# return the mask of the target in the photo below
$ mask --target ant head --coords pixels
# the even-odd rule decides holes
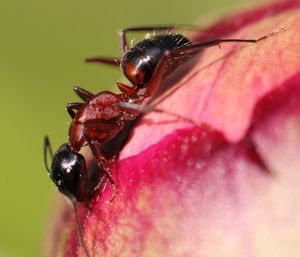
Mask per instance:
[[[128,79],[131,83],[139,89],[146,87],[148,83],[151,79],[156,66],[161,56],[162,52],[158,47],[154,47],[151,45],[144,44],[142,49],[138,47],[134,47],[128,50],[124,55],[121,61],[121,68],[124,74]]]
[[[148,80],[149,79],[145,79],[145,71],[142,70],[140,66],[135,64],[131,62],[125,62],[127,63],[122,63],[122,69],[124,73],[124,74],[131,83],[138,88],[143,88],[147,82]]]
[[[87,174],[86,162],[84,158],[81,154],[71,152],[70,148],[68,144],[64,144],[57,150],[52,159],[52,164],[50,170],[46,162],[46,167],[48,170],[49,175],[52,180],[58,188],[60,192],[65,195],[73,201],[84,201],[86,197],[87,193],[87,185],[88,181]],[[45,148],[44,152],[46,153],[48,146],[49,150],[50,148],[49,142],[45,142]]]

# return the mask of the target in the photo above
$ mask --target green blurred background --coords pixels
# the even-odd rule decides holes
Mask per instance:
[[[1,136],[0,207],[0,257],[29,257],[40,256],[47,218],[55,190],[47,175],[43,164],[42,145],[44,135],[49,135],[55,149],[67,139],[67,131],[70,120],[65,110],[65,103],[77,99],[72,91],[73,85],[78,84],[93,92],[115,87],[114,82],[121,77],[120,71],[94,65],[83,64],[84,57],[100,54],[111,56],[118,56],[119,50],[117,31],[121,28],[134,25],[165,24],[175,23],[180,24],[193,24],[199,17],[224,9],[228,10],[243,5],[247,1],[229,0],[207,0],[139,1],[102,1],[54,0],[50,1],[32,0],[22,1],[0,0],[0,89]]]

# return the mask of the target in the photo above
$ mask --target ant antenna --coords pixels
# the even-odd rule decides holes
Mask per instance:
[[[75,219],[76,227],[77,239],[78,237],[79,244],[82,248],[86,257],[91,257],[85,244],[83,240],[82,231],[80,224],[80,220],[79,218],[77,206],[75,200],[71,200],[73,206]]]
[[[47,159],[47,153],[49,152],[51,159],[53,159],[53,153],[50,142],[48,136],[45,136],[44,141],[44,146],[43,150],[44,156],[44,163],[47,170],[48,174],[50,174],[50,170]]]

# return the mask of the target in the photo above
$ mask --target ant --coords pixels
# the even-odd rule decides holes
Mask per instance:
[[[68,112],[72,119],[69,129],[69,142],[61,146],[53,156],[52,151],[48,137],[45,137],[44,146],[44,161],[49,175],[58,188],[60,192],[67,196],[73,203],[77,222],[77,232],[86,256],[90,256],[84,244],[76,210],[76,202],[85,202],[98,187],[101,180],[101,176],[105,175],[113,187],[113,196],[116,191],[115,183],[105,166],[107,159],[104,154],[109,146],[109,141],[118,140],[118,136],[127,130],[127,125],[136,120],[143,111],[143,109],[132,107],[143,103],[146,98],[150,97],[157,88],[164,77],[169,74],[165,72],[170,64],[178,60],[184,60],[186,54],[226,42],[235,42],[256,43],[276,33],[277,31],[256,39],[217,39],[201,42],[192,42],[183,35],[170,32],[176,26],[162,26],[154,27],[135,27],[124,29],[120,33],[121,58],[102,57],[88,58],[85,62],[97,62],[115,66],[120,66],[124,74],[132,84],[132,87],[118,82],[117,86],[121,92],[117,94],[109,91],[103,91],[94,95],[86,90],[79,87],[74,87],[75,92],[85,103],[68,103],[66,107]],[[169,32],[167,34],[155,35],[139,42],[129,49],[126,38],[126,32],[147,32],[152,30]],[[99,173],[91,179],[88,173],[86,160],[79,152],[84,145],[89,146],[97,163]],[[49,150],[52,160],[51,169],[47,163],[46,156]],[[118,155],[118,150],[113,150],[114,154]]]

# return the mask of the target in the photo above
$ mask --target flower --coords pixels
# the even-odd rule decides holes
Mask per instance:
[[[130,139],[121,152],[112,174],[119,190],[113,202],[107,203],[112,194],[112,188],[109,184],[103,192],[99,190],[92,199],[87,209],[81,208],[81,224],[84,243],[91,256],[272,256],[299,256],[300,220],[299,216],[300,196],[300,159],[298,155],[300,148],[300,37],[299,29],[300,5],[298,1],[287,0],[268,4],[230,17],[195,36],[195,40],[205,40],[209,38],[259,38],[285,25],[285,30],[255,44],[235,43],[224,43],[217,47],[211,47],[204,50],[189,63],[181,66],[189,68],[177,71],[168,82],[171,86],[148,104],[156,109],[145,114],[133,129]],[[70,208],[66,206],[59,215],[53,229],[55,234],[49,256],[86,256],[78,242]]]

